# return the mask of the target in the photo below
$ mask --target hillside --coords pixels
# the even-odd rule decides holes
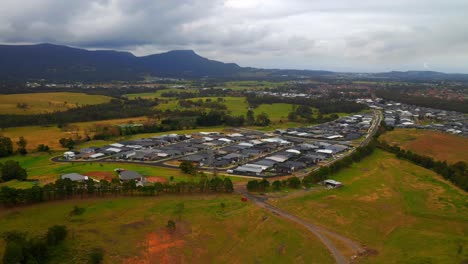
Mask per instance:
[[[100,50],[94,51],[49,44],[40,44],[38,45],[0,45],[0,78],[11,79],[36,79],[93,81],[106,80],[133,80],[140,79],[143,75],[193,77],[235,75],[241,68],[235,64],[230,64],[206,59],[189,50],[181,50],[141,57],[137,57],[130,53],[108,50]]]
[[[188,195],[180,197],[169,196],[153,197],[131,197],[108,199],[87,199],[62,201],[0,211],[0,233],[13,230],[18,230],[38,235],[52,225],[66,225],[70,234],[60,249],[52,253],[50,263],[88,263],[89,253],[95,246],[104,249],[104,263],[282,263],[333,263],[333,259],[318,239],[304,229],[274,215],[266,212],[250,203],[243,203],[238,195]],[[73,216],[69,215],[75,205],[85,209],[82,215]],[[166,227],[168,220],[175,220],[175,231],[170,233]],[[3,241],[0,239],[0,260],[2,257]]]
[[[368,257],[359,261],[359,263],[465,263],[468,258],[466,247],[468,241],[466,235],[468,231],[467,194],[446,181],[440,176],[431,171],[396,158],[393,154],[377,150],[373,155],[334,175],[333,179],[343,183],[344,187],[331,190],[320,188],[307,192],[272,200],[273,204],[290,212],[294,212],[302,218],[330,229],[357,241],[371,249]]]
[[[325,78],[366,79],[411,80],[418,81],[447,80],[468,81],[468,74],[448,74],[439,72],[425,71],[388,72],[380,73],[342,73],[320,70],[274,69],[263,69],[247,67],[241,67],[234,63],[226,63],[205,58],[190,50],[178,50],[138,57],[129,52],[125,52],[110,50],[98,50],[94,51],[51,44],[39,44],[35,45],[0,45],[0,79],[11,80],[44,79],[55,81],[80,81],[84,82],[121,80],[126,81],[142,80],[144,76],[150,75],[161,77],[194,78],[206,77],[240,79],[290,79],[306,77],[313,78]]]

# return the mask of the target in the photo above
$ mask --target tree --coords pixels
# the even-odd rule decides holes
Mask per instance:
[[[7,181],[15,179],[20,180],[26,180],[27,176],[27,173],[25,169],[21,167],[19,163],[13,160],[9,160],[4,163],[5,164],[0,164],[1,172],[1,178],[3,181]]]
[[[255,122],[255,125],[262,126],[268,126],[271,122],[268,115],[264,112],[260,113],[262,114],[257,115]]]
[[[291,188],[297,189],[298,188],[301,186],[301,182],[299,178],[297,177],[292,177],[288,179],[288,186]]]
[[[62,138],[59,140],[59,144],[60,143],[62,147],[67,148],[70,150],[73,149],[76,143],[72,138]]]
[[[196,169],[192,162],[188,161],[182,161],[179,167],[181,170],[183,172],[187,174],[195,175],[197,170]]]
[[[25,257],[24,256],[23,247],[16,242],[16,241],[12,241],[6,243],[3,259],[3,263],[6,264],[14,264],[21,263],[23,262]]]
[[[262,179],[259,183],[259,189],[263,191],[267,189],[270,185],[269,181],[265,179]]]
[[[19,139],[18,143],[17,141],[16,143],[18,147],[18,154],[19,152],[22,156],[23,155],[27,154],[26,145],[27,147],[27,140],[22,136],[20,136]]]
[[[0,157],[5,157],[9,156],[13,154],[13,145],[11,139],[7,137],[0,136]]]
[[[224,178],[223,183],[225,192],[232,193],[234,191],[233,184],[230,178]]]
[[[99,247],[96,247],[92,249],[89,255],[89,263],[92,264],[98,264],[102,263],[104,257],[104,253],[103,249]]]
[[[252,181],[248,181],[247,186],[247,190],[250,191],[257,191],[259,188],[259,182],[256,180],[250,180]]]
[[[176,229],[176,225],[175,221],[171,220],[168,220],[166,227],[171,233],[175,231]]]
[[[50,150],[49,146],[48,145],[40,144],[39,146],[38,144],[37,151],[40,152],[49,152]]]
[[[281,189],[281,185],[282,185],[280,181],[279,180],[275,180],[272,184],[272,186],[275,191],[279,191]]]
[[[63,241],[66,237],[68,232],[66,226],[60,225],[57,225],[50,227],[47,232],[46,235],[47,244],[52,246],[57,245]]]
[[[252,110],[248,110],[246,116],[246,124],[250,126],[255,124],[255,120],[254,113]]]

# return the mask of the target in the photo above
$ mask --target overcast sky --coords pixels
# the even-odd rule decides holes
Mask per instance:
[[[193,49],[202,56],[226,62],[235,62],[242,66],[270,68],[316,69],[340,71],[348,71],[429,70],[468,73],[468,0],[264,0],[81,0],[77,1],[57,0],[0,0],[0,43],[8,44],[48,42],[92,49],[113,49],[130,51],[137,55],[144,55],[176,49]]]

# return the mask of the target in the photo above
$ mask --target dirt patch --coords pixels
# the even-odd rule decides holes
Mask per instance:
[[[160,183],[166,183],[167,181],[168,180],[164,177],[160,176],[150,176],[146,178],[147,182],[151,183],[155,183],[159,182]]]
[[[148,234],[140,246],[144,249],[142,249],[141,255],[124,260],[123,263],[128,264],[142,264],[163,263],[161,264],[170,263],[189,263],[190,261],[182,254],[178,254],[178,251],[187,246],[187,242],[185,236],[191,233],[191,225],[186,222],[178,221],[180,222],[176,222],[176,231],[171,232],[164,228],[152,233]]]
[[[102,180],[111,181],[115,176],[113,172],[112,172],[95,171],[91,172],[88,172],[83,174],[97,180]]]

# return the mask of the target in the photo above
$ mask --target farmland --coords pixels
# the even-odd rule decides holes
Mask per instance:
[[[62,149],[62,147],[59,143],[59,139],[65,137],[73,137],[78,135],[82,137],[87,133],[91,136],[95,133],[92,132],[94,125],[99,124],[114,125],[132,123],[130,122],[139,123],[143,122],[148,119],[145,117],[137,117],[133,118],[129,118],[105,120],[98,121],[71,123],[67,127],[59,128],[56,126],[31,126],[19,127],[5,128],[0,131],[1,135],[9,137],[15,142],[22,135],[28,142],[27,148],[31,150],[35,149],[40,144],[44,144],[53,149]]]
[[[105,253],[104,263],[150,263],[155,260],[165,263],[290,263],[294,262],[305,263],[333,263],[333,259],[319,240],[304,229],[274,215],[266,212],[250,203],[243,203],[237,195],[190,195],[180,197],[166,196],[147,198],[137,197],[72,200],[41,204],[20,209],[4,210],[0,212],[0,233],[12,230],[20,230],[37,236],[53,224],[66,225],[70,233],[60,251],[53,251],[51,263],[86,263],[92,247],[101,247]],[[85,208],[85,212],[78,216],[70,216],[70,212],[75,205]],[[168,220],[175,220],[177,229],[170,233],[165,226]],[[176,210],[181,203],[184,210]]]
[[[404,149],[409,150],[421,155],[429,156],[437,160],[443,161],[445,160],[450,163],[455,163],[459,161],[463,161],[468,162],[468,139],[464,137],[449,134],[430,130],[406,129],[395,129],[394,131],[388,132],[381,137],[381,139],[392,145],[397,145]]]
[[[64,111],[78,106],[100,104],[109,102],[111,98],[106,96],[98,95],[90,95],[82,93],[62,92],[55,92],[51,93],[40,93],[22,94],[0,95],[0,113],[5,114],[25,114],[23,115],[44,113],[58,111]],[[23,104],[24,105],[19,107],[19,104]]]
[[[468,223],[467,194],[444,180],[433,172],[396,158],[391,154],[377,150],[373,155],[333,176],[334,179],[344,183],[344,187],[331,190],[318,188],[308,192],[270,201],[274,204],[312,222],[321,225],[362,243],[372,250],[370,256],[361,261],[365,263],[458,263],[468,258],[467,243]]]

